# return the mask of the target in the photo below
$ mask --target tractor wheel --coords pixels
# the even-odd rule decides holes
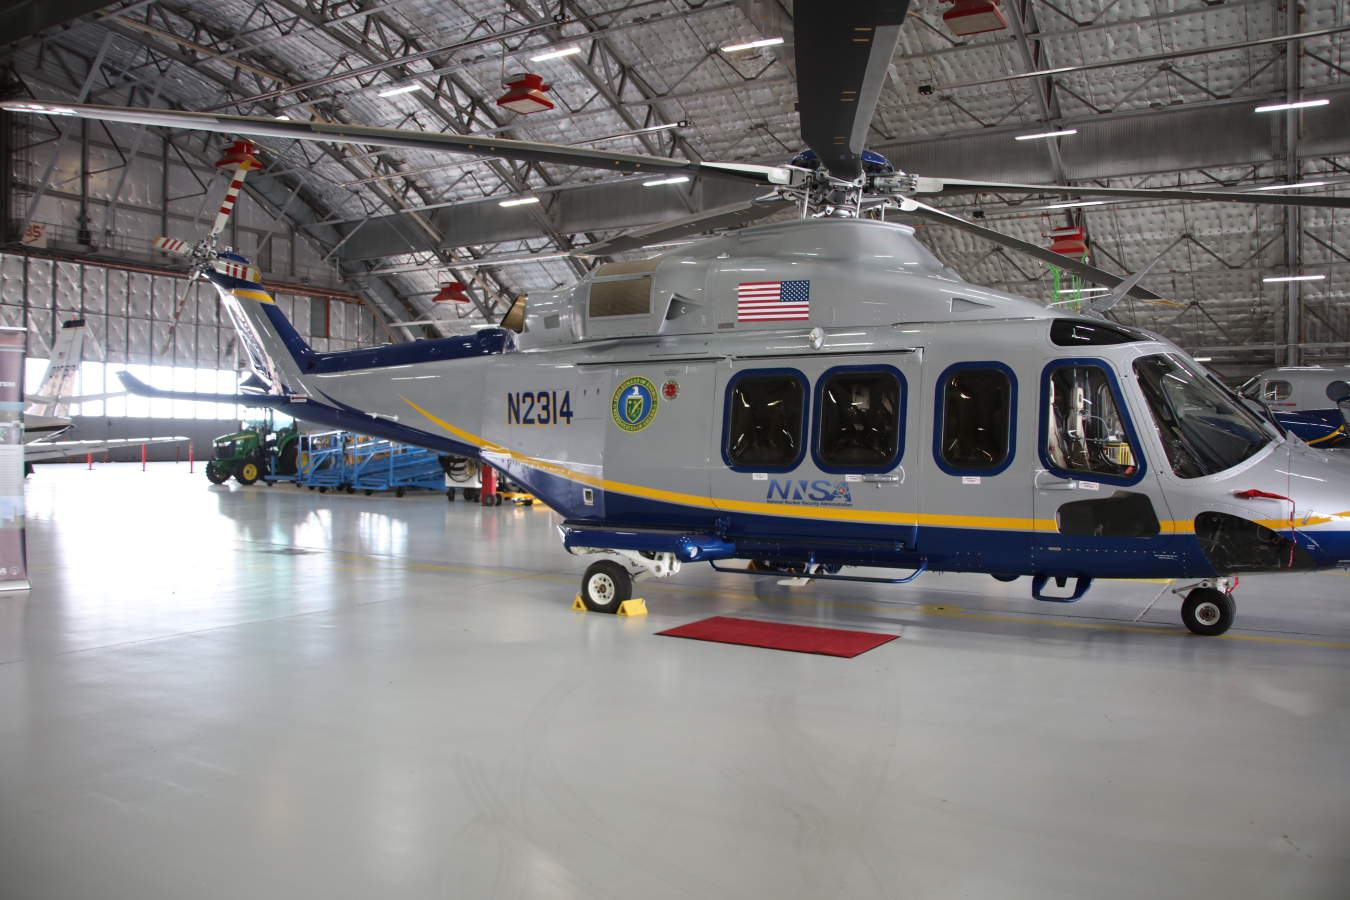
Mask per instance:
[[[293,440],[281,451],[278,461],[278,474],[285,475],[293,475],[297,473],[298,469],[298,441]]]
[[[252,459],[246,459],[237,464],[234,474],[235,479],[242,485],[252,485],[257,481],[261,473],[260,467],[256,461]]]
[[[229,471],[217,465],[215,461],[210,461],[206,467],[206,476],[211,483],[217,485],[224,483],[230,476]]]

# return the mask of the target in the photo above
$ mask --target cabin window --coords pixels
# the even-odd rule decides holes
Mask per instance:
[[[1009,432],[1012,386],[1005,372],[992,368],[954,370],[948,374],[943,385],[943,407],[940,451],[942,460],[955,469],[994,469],[1002,465],[1009,454]]]
[[[1292,392],[1292,384],[1286,381],[1269,381],[1265,383],[1261,398],[1265,402],[1280,402],[1288,399]]]
[[[1179,478],[1197,478],[1229,469],[1256,454],[1276,437],[1264,422],[1240,403],[1234,395],[1224,393],[1182,359],[1160,354],[1135,360],[1134,369],[1172,470]]]
[[[775,374],[747,375],[735,380],[728,395],[728,420],[725,450],[728,461],[734,466],[793,467],[801,456],[804,403],[803,382],[792,374]]]
[[[1130,444],[1111,384],[1104,369],[1096,366],[1062,366],[1051,371],[1047,383],[1046,410],[1047,421],[1045,454],[1050,465],[1062,471],[1118,478],[1131,478],[1137,471],[1136,453]]]
[[[1058,346],[1084,346],[1109,345],[1150,340],[1145,334],[1128,330],[1122,326],[1072,319],[1057,319],[1052,324],[1050,334],[1052,343]]]
[[[839,373],[827,376],[821,384],[818,405],[820,422],[818,452],[821,461],[828,466],[853,469],[886,467],[895,461],[898,454],[901,423],[901,386],[898,378],[889,371]]]

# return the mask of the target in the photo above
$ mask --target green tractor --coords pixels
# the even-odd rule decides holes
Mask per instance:
[[[272,431],[265,422],[245,427],[242,431],[216,438],[214,442],[214,458],[207,463],[206,476],[212,484],[221,484],[233,476],[240,484],[249,485],[269,475],[295,475],[298,467],[299,442],[297,428],[293,425]]]

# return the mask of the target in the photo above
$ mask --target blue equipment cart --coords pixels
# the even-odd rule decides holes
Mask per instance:
[[[285,479],[324,493],[330,490],[345,490],[348,494],[363,489],[368,495],[378,491],[393,490],[400,498],[409,488],[446,491],[446,475],[437,453],[408,445],[341,431],[307,433],[300,436],[299,469],[293,477]]]

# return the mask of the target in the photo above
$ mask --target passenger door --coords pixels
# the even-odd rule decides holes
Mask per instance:
[[[1033,551],[1036,568],[1049,574],[1085,570],[1101,577],[1126,577],[1139,571],[1141,563],[1168,556],[1166,546],[1171,542],[1170,515],[1155,473],[1151,470],[1123,390],[1121,376],[1108,360],[1088,358],[1045,358],[1039,381],[1037,464],[1033,485],[1036,528]]]
[[[920,382],[921,352],[917,350],[865,357],[830,358],[821,356],[754,361],[727,361],[718,366],[716,388],[717,415],[714,420],[710,466],[712,502],[730,519],[733,534],[781,537],[818,545],[839,541],[849,544],[849,552],[866,556],[869,545],[882,554],[916,546],[918,418],[911,410]]]

